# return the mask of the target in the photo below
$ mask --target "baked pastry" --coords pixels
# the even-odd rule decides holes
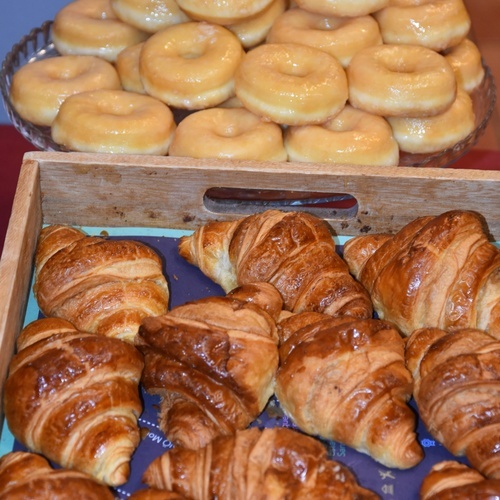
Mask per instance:
[[[77,471],[61,469],[54,469],[45,458],[37,454],[20,451],[9,453],[0,458],[0,498],[12,500],[25,500],[29,498],[35,498],[39,500],[67,500],[70,492],[78,492],[78,497],[88,500],[113,500],[114,496],[108,487],[98,482],[86,474]]]
[[[500,250],[488,240],[487,228],[481,216],[475,212],[454,210],[435,216],[419,217],[405,226],[396,235],[366,235],[353,238],[344,245],[344,257],[351,271],[368,290],[379,317],[394,322],[404,334],[409,335],[413,330],[423,327],[436,327],[448,330],[467,328],[483,329],[500,340]]]
[[[418,443],[415,431],[416,425],[414,413],[407,404],[412,394],[413,385],[411,374],[405,365],[404,340],[392,324],[378,319],[333,318],[319,313],[301,313],[282,320],[278,326],[280,337],[280,366],[277,374],[276,395],[283,410],[303,432],[342,443],[370,456],[379,463],[391,468],[408,469],[418,464],[423,458],[423,451]]]
[[[118,338],[132,342],[143,317],[162,314],[168,310],[169,288],[162,271],[161,257],[143,243],[130,240],[115,240],[99,237],[88,237],[82,230],[62,225],[53,225],[43,228],[40,234],[36,252],[34,294],[39,307],[45,316],[63,317],[80,330]]]
[[[121,340],[91,333],[78,331],[68,321],[58,318],[43,318],[28,324],[23,331],[17,346],[18,352],[11,361],[4,391],[4,411],[7,424],[14,437],[29,450],[40,454],[64,468],[75,469],[90,475],[99,481],[112,486],[124,484],[129,477],[131,456],[140,442],[140,434],[137,422],[142,406],[138,388],[143,366],[143,357],[134,346]]]
[[[324,312],[333,316],[346,315],[364,318],[372,317],[372,306],[367,291],[350,275],[346,264],[337,253],[330,229],[323,220],[305,212],[285,212],[274,209],[232,221],[212,221],[197,229],[192,235],[182,237],[179,244],[179,254],[222,287],[226,292],[242,284],[254,282],[269,282],[277,288],[283,297],[285,309],[295,312],[310,311]]]
[[[129,496],[129,500],[189,500],[184,496],[178,493],[160,489],[154,488],[144,488],[134,492]]]
[[[217,498],[221,500],[265,498],[283,499],[287,498],[302,499],[379,499],[375,493],[361,487],[350,471],[341,463],[328,459],[325,447],[313,438],[287,428],[260,429],[253,427],[229,436],[220,436],[201,450],[188,450],[181,448],[174,448],[153,460],[144,473],[143,481],[152,486],[179,492],[194,500]]]
[[[263,410],[274,391],[275,374],[278,366],[278,341],[274,314],[279,314],[282,303],[280,295],[270,284],[250,284],[236,291],[234,296],[204,298],[175,307],[166,315],[144,318],[136,339],[136,345],[143,354],[146,362],[141,382],[148,393],[161,395],[159,426],[170,441],[179,446],[196,449],[205,445],[218,435],[227,435],[247,427]],[[274,306],[266,312],[258,303],[262,297],[267,297]]]
[[[424,479],[421,485],[420,492],[420,500],[473,499],[492,499],[497,498],[500,491],[500,479],[487,479],[478,472],[464,464],[453,461],[443,461],[434,465]]]
[[[500,479],[500,455],[498,451],[500,440],[500,342],[481,330],[466,329],[454,332],[448,332],[434,328],[423,328],[413,332],[407,341],[406,354],[407,365],[414,377],[414,397],[418,407],[420,418],[431,434],[453,454],[457,456],[466,456],[470,464],[486,477]]]

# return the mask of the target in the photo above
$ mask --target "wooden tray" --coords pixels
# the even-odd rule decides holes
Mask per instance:
[[[350,195],[358,203],[346,209],[321,205],[300,206],[300,209],[316,212],[328,220],[337,234],[349,236],[369,232],[393,232],[420,215],[437,214],[450,209],[469,209],[478,211],[486,218],[493,240],[500,241],[500,171],[341,166],[318,164],[247,162],[180,159],[182,158],[35,152],[26,154],[24,158],[0,265],[0,401],[3,397],[3,385],[16,338],[22,326],[32,277],[32,263],[38,235],[43,224],[63,223],[78,226],[117,227],[148,227],[193,230],[209,220],[236,218],[248,213],[269,208],[268,200],[285,191],[283,209],[294,210],[298,208],[288,202],[306,191],[325,194],[340,193]],[[250,188],[264,194],[266,203],[251,203],[241,200],[207,200],[206,193],[211,188],[235,189],[238,195]],[[272,206],[281,207],[274,200]]]

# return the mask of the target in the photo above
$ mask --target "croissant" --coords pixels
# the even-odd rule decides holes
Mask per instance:
[[[150,486],[175,491],[195,500],[202,500],[216,498],[220,500],[289,499],[303,499],[368,500],[380,498],[374,493],[361,487],[351,472],[341,463],[328,459],[326,449],[319,441],[293,430],[279,427],[261,430],[253,426],[229,436],[219,436],[204,448],[197,450],[174,448],[153,460],[144,473],[143,481]]]
[[[337,253],[329,226],[323,220],[304,212],[287,212],[270,210],[234,221],[210,222],[199,228],[191,235],[182,237],[179,244],[179,254],[190,263],[197,266],[203,273],[220,285],[227,292],[239,285],[251,282],[269,282],[277,288],[283,297],[285,309],[293,312],[310,311],[324,312],[333,316],[348,315],[359,317],[372,317],[372,305],[367,291],[350,274],[347,265]]]
[[[375,460],[388,467],[406,469],[417,465],[423,458],[423,452],[417,440],[415,431],[416,423],[414,414],[407,404],[412,394],[413,387],[411,374],[405,365],[404,350],[404,340],[392,324],[378,319],[334,318],[318,313],[301,313],[282,320],[279,324],[280,340],[280,365],[276,379],[276,395],[285,414],[289,416],[300,429],[308,434],[342,443],[370,456]]]
[[[45,316],[56,316],[68,320],[79,330],[102,334],[132,342],[143,316],[164,314],[167,310],[169,297],[168,285],[162,271],[162,260],[153,250],[144,244],[130,240],[113,240],[100,237],[89,237],[78,229],[60,225],[53,225],[42,229],[36,250],[34,294],[40,308]]]
[[[84,498],[88,500],[113,500],[114,496],[108,487],[98,482],[86,474],[76,471],[61,469],[54,469],[44,457],[33,453],[18,451],[9,453],[0,458],[0,498],[12,500],[25,500],[29,498],[40,500],[67,500],[78,491],[78,498]]]
[[[434,465],[424,479],[420,489],[420,500],[442,500],[465,499],[497,499],[500,492],[500,479],[487,479],[477,471],[464,464],[453,461],[443,461]]]
[[[190,500],[188,498],[176,492],[172,492],[155,488],[143,488],[131,494],[128,498],[130,500]]]
[[[488,240],[485,226],[481,217],[472,211],[448,211],[436,217],[421,217],[411,222],[394,235],[359,236],[347,241],[344,247],[344,256],[353,275],[360,280],[370,293],[375,310],[381,318],[394,322],[404,334],[408,335],[415,329],[425,327],[435,327],[447,330],[466,328],[476,328],[484,330],[500,339],[500,250]]]
[[[224,297],[207,297],[175,307],[165,316],[144,318],[136,339],[136,346],[144,354],[145,366],[141,382],[148,393],[161,395],[159,425],[169,440],[175,444],[194,449],[204,446],[216,436],[229,434],[246,427],[261,413],[274,391],[275,374],[278,366],[278,356],[276,318],[282,307],[282,298],[271,284],[263,283],[243,286]],[[258,302],[267,298],[268,313]]]
[[[406,348],[406,361],[414,379],[414,396],[422,420],[431,434],[456,456],[466,456],[472,466],[487,477],[500,479],[500,342],[483,331],[471,329],[449,332],[434,328],[422,328],[412,333],[408,340]]]
[[[111,486],[125,484],[130,472],[130,459],[140,440],[137,420],[142,410],[142,405],[138,389],[144,358],[132,344],[120,340],[77,330],[68,321],[58,318],[43,318],[28,324],[19,337],[18,352],[11,360],[8,377],[5,384],[4,407],[7,424],[15,438],[29,450],[41,454],[62,467],[82,471]]]

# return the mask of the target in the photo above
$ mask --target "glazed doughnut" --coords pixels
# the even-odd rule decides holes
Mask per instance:
[[[451,147],[465,138],[475,129],[475,119],[472,101],[468,93],[460,87],[457,92],[457,96],[452,106],[442,114],[436,116],[424,118],[410,118],[398,117],[388,118],[401,151],[412,153],[423,153],[427,154],[437,152]]]
[[[146,92],[171,106],[183,109],[200,109],[216,106],[234,95],[234,74],[244,55],[244,49],[235,35],[223,26],[201,22],[188,22],[169,27],[153,35],[144,43],[140,58],[140,74]]]
[[[112,7],[117,17],[121,20],[147,33],[154,33],[166,27],[191,20],[178,6],[176,0],[111,0]]]
[[[379,24],[384,43],[391,44],[408,44],[421,45],[437,51],[441,51],[458,44],[467,36],[471,26],[470,17],[462,0],[415,0],[412,5],[406,0],[402,6],[398,5],[399,0],[396,1],[394,6],[391,2],[390,6],[374,14]]]
[[[386,166],[397,166],[399,162],[399,149],[389,124],[383,117],[371,114],[348,105],[337,115],[323,124],[292,127],[288,127],[285,132],[285,146],[290,161]]]
[[[454,71],[444,57],[433,50],[420,46],[382,44],[361,50],[353,58],[347,69],[350,103],[356,107],[381,116],[407,116],[418,117],[435,115],[444,112],[455,100],[457,84]]]
[[[42,59],[25,65],[15,72],[12,79],[10,91],[10,99],[14,108],[23,119],[39,126],[50,126],[54,119],[63,101],[71,95],[89,90],[106,89],[121,89],[120,80],[116,71],[112,64],[102,59],[92,56],[59,56],[51,58]]]
[[[57,51],[64,55],[94,55],[114,63],[119,52],[128,46],[141,42],[147,38],[147,34],[128,24],[123,22],[117,18],[111,6],[110,0],[75,0],[64,7],[56,14],[52,28],[52,40]]]
[[[288,10],[277,18],[267,36],[267,43],[285,43],[294,42],[298,40],[302,43],[322,50],[337,58],[345,69],[355,53],[365,47],[382,44],[382,39],[378,24],[372,16],[368,15],[351,18],[344,17],[326,16],[309,12],[299,8]]]
[[[163,103],[152,97],[121,90],[97,90],[73,95],[64,101],[52,125],[51,133],[54,141],[69,150],[86,152],[166,155],[176,127],[171,110]]]
[[[446,50],[443,54],[452,67],[455,73],[459,85],[470,94],[473,91],[480,85],[484,78],[485,72],[482,62],[482,56],[477,46],[471,40],[466,38],[458,45]]]
[[[236,95],[246,108],[265,119],[287,125],[302,125],[322,122],[338,113],[345,105],[348,95],[346,72],[335,58],[318,49],[300,44],[285,43],[281,44],[269,44],[265,43],[247,52],[235,75],[235,89]]]
[[[295,0],[295,4],[302,9],[327,16],[348,17],[354,17],[367,15],[384,8],[390,3],[390,0],[358,0],[354,1],[350,0]]]
[[[139,65],[139,61],[140,55],[144,42],[130,46],[122,50],[117,56],[115,64],[116,69],[120,78],[121,84],[125,90],[142,94],[146,93],[140,76]]]
[[[190,17],[195,20],[203,21],[223,25],[228,25],[238,23],[249,19],[262,11],[271,4],[272,0],[233,0],[229,1],[225,0],[206,0],[202,1],[196,0],[176,0],[180,8]]]
[[[287,155],[283,143],[282,129],[275,123],[265,121],[244,108],[212,108],[198,111],[187,116],[179,123],[169,151],[170,156],[184,156],[196,158],[222,158],[242,160],[281,161],[286,161]]]
[[[271,4],[262,11],[248,19],[235,24],[225,26],[236,35],[245,49],[253,48],[265,40],[268,33],[276,19],[286,10],[286,0],[273,0]]]

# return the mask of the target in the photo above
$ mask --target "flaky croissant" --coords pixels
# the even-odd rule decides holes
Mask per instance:
[[[464,464],[453,461],[443,461],[434,465],[424,479],[420,489],[420,500],[426,500],[485,499],[496,499],[500,493],[500,479],[487,479],[477,471]]]
[[[285,309],[296,312],[307,311],[323,312],[333,316],[348,315],[359,317],[372,317],[372,305],[366,290],[352,278],[346,264],[337,253],[331,232],[325,221],[304,212],[287,212],[270,210],[234,221],[224,222],[210,222],[196,230],[194,234],[182,237],[179,246],[179,254],[222,287],[226,292],[241,284],[260,281],[272,283],[283,296]]]
[[[280,366],[277,374],[276,395],[283,410],[301,430],[309,434],[340,442],[369,455],[375,460],[388,467],[406,469],[417,465],[423,458],[423,452],[417,440],[415,431],[416,423],[413,411],[407,406],[413,387],[411,374],[405,365],[404,350],[404,340],[392,324],[378,319],[334,318],[318,313],[302,313],[290,316],[279,323],[280,337],[282,341],[280,349]]]
[[[169,288],[162,271],[162,260],[153,250],[144,244],[130,240],[113,240],[100,237],[89,237],[76,228],[54,224],[41,230],[36,252],[34,293],[38,304],[45,316],[56,316],[68,320],[81,330],[132,341],[144,316],[163,314],[168,310]]]
[[[64,469],[54,469],[45,458],[37,454],[20,451],[9,453],[0,458],[0,498],[12,500],[24,500],[28,499],[47,500],[66,500],[70,498],[83,498],[87,500],[113,500],[114,496],[109,488],[82,472]]]
[[[423,328],[415,331],[408,339],[406,350],[407,364],[413,375],[414,381],[414,395],[421,418],[431,434],[456,456],[466,456],[472,466],[487,477],[500,479],[500,342],[481,330],[466,329],[451,333],[435,328]]]
[[[153,460],[144,473],[143,481],[150,486],[179,492],[195,500],[207,500],[215,498],[220,500],[291,499],[373,500],[379,498],[376,494],[361,487],[350,471],[341,463],[328,459],[326,449],[319,441],[293,430],[279,427],[261,430],[253,427],[229,436],[219,436],[201,450],[174,448]]]
[[[63,467],[82,471],[111,486],[125,484],[130,472],[130,458],[141,440],[137,420],[142,410],[142,405],[138,388],[143,365],[142,355],[134,346],[121,340],[76,330],[68,321],[58,318],[44,318],[28,324],[19,337],[18,352],[11,360],[8,377],[5,384],[4,405],[6,421],[14,437],[29,450],[39,453]]]
[[[261,413],[274,391],[275,374],[278,366],[278,342],[275,319],[282,307],[282,299],[276,289],[267,283],[246,285],[223,297],[209,297],[190,302],[174,308],[165,316],[144,318],[136,339],[136,346],[144,354],[145,364],[142,380],[143,387],[151,394],[158,394],[162,397],[159,425],[170,441],[188,448],[198,448],[205,445],[216,436],[229,434],[246,427]],[[267,299],[267,305],[259,306],[259,300]]]
[[[486,230],[482,218],[472,211],[448,211],[436,217],[421,217],[408,224],[393,236],[387,235],[359,236],[347,241],[344,247],[344,257],[353,273],[367,289],[371,296],[375,310],[381,318],[394,322],[404,334],[408,335],[417,328],[434,327],[445,329],[479,328],[500,339],[500,250],[488,241]]]

